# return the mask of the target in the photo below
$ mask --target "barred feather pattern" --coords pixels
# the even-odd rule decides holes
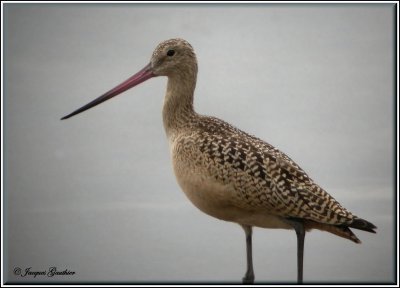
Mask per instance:
[[[222,184],[233,185],[235,193],[232,202],[235,206],[245,209],[265,209],[268,213],[286,218],[300,218],[322,223],[336,225],[349,225],[355,217],[343,207],[330,195],[320,187],[289,157],[271,145],[258,138],[244,132],[217,118],[197,115],[192,115],[191,119],[186,119],[186,129],[180,129],[179,137],[175,141],[175,155],[179,155],[194,165],[204,166],[209,175]]]

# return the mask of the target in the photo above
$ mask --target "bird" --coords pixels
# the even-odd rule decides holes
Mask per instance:
[[[255,278],[253,266],[252,236],[253,228],[280,229],[294,230],[297,237],[297,283],[303,283],[303,266],[305,233],[313,229],[326,231],[357,243],[362,243],[350,228],[376,233],[377,226],[351,213],[309,177],[305,171],[283,152],[263,140],[245,132],[226,122],[215,117],[203,115],[196,112],[193,103],[198,71],[197,58],[191,43],[178,37],[161,42],[155,49],[148,64],[141,70],[117,86],[80,108],[60,119],[67,119],[112,98],[133,87],[153,77],[166,76],[168,80],[162,111],[163,124],[168,140],[174,173],[179,186],[194,205],[203,212],[218,219],[239,224],[245,231],[247,267],[242,281],[245,285],[254,283]]]

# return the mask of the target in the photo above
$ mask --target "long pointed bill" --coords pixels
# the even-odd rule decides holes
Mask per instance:
[[[67,115],[60,119],[62,120],[67,119],[73,116],[89,109],[105,101],[110,99],[115,96],[151,78],[155,76],[152,72],[150,68],[151,68],[151,63],[144,67],[144,68],[134,75],[125,81],[104,94],[92,101],[82,107]]]

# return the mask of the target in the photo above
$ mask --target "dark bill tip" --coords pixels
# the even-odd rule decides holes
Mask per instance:
[[[64,120],[69,118],[80,113],[89,109],[116,96],[129,89],[155,76],[151,70],[151,64],[148,65],[131,77],[123,82],[104,94],[92,101],[78,109],[67,115],[61,118],[60,120]]]

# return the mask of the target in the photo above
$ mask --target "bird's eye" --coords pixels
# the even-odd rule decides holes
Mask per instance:
[[[169,56],[173,56],[175,54],[175,50],[171,50],[173,49],[169,50],[168,49],[167,54]]]

